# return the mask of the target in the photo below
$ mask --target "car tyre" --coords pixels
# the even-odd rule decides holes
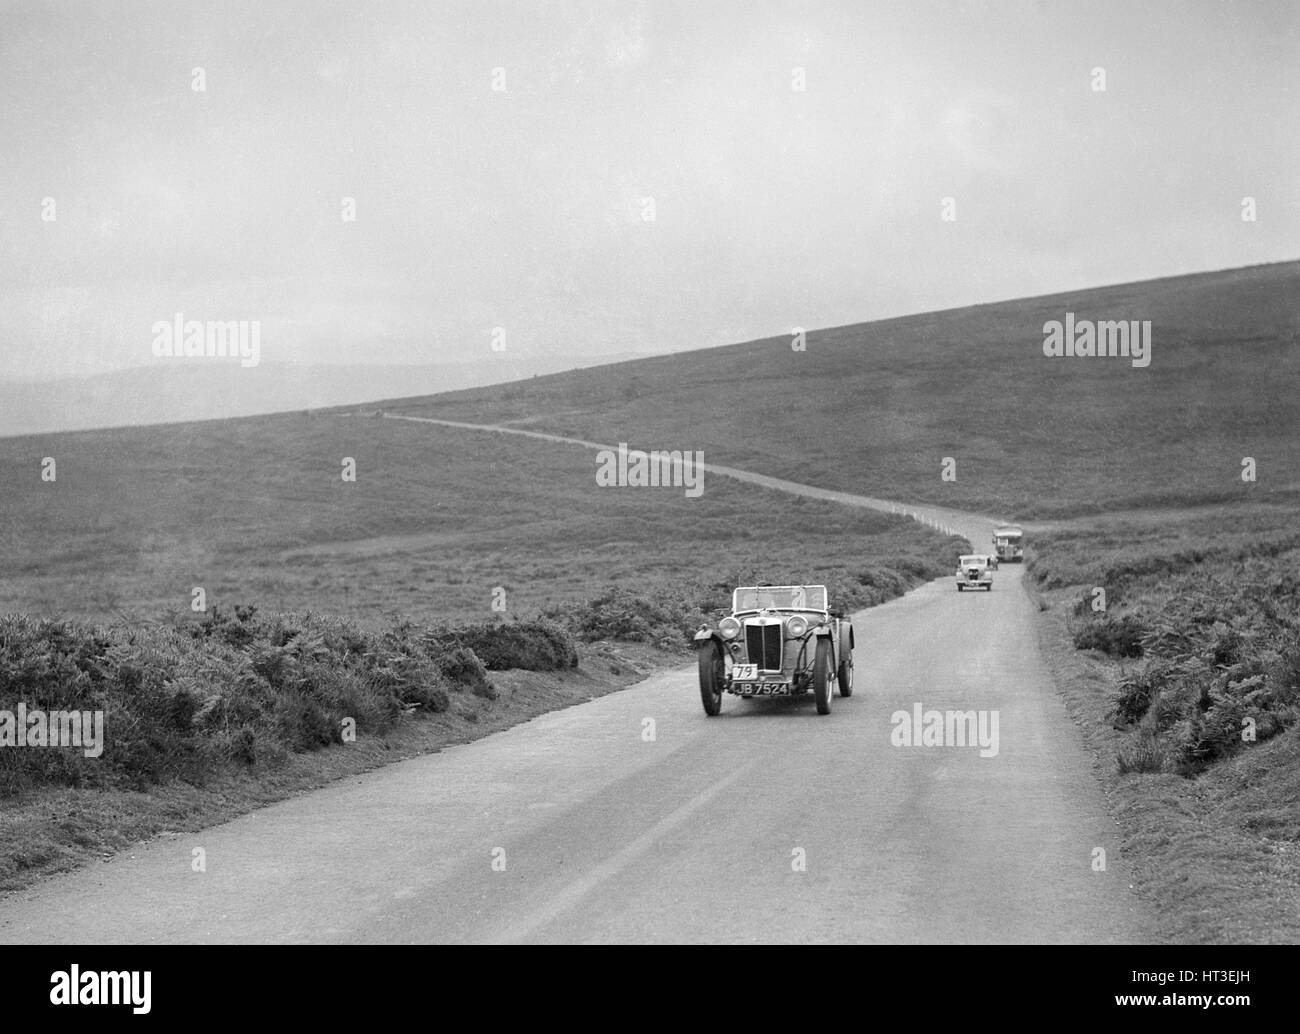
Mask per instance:
[[[852,648],[844,643],[845,636],[841,636],[840,662],[837,673],[837,682],[840,697],[851,697],[853,688],[853,663]]]
[[[706,716],[715,716],[720,713],[726,672],[724,655],[722,649],[716,640],[710,640],[698,650],[698,665],[701,699]]]
[[[819,715],[829,714],[831,710],[831,681],[832,667],[831,644],[828,637],[822,637],[817,640],[812,680],[816,710]]]

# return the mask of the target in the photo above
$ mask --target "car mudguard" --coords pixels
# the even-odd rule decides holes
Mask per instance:
[[[837,669],[839,664],[839,657],[838,638],[833,627],[829,625],[823,625],[813,629],[813,635],[815,639],[829,639],[831,648],[832,667]],[[834,619],[838,622],[843,619]]]
[[[693,637],[692,644],[694,648],[698,649],[702,647],[704,643],[711,641],[716,641],[725,654],[730,652],[727,643],[716,630],[701,629],[696,631]]]

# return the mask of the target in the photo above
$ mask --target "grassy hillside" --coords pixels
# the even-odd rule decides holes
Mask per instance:
[[[398,614],[430,621],[488,616],[495,588],[506,590],[507,614],[524,614],[598,595],[615,584],[655,592],[757,577],[845,578],[865,562],[942,554],[941,542],[900,521],[767,494],[712,478],[700,500],[669,489],[599,489],[592,455],[581,450],[333,411],[0,440],[0,609],[105,620],[187,608],[196,585],[213,601],[332,612],[376,623]],[[702,449],[708,459],[826,486],[1008,514],[1065,514],[1155,503],[1288,499],[1300,484],[1299,262],[977,307],[811,333],[806,352],[793,352],[785,338],[655,358],[395,404],[400,411],[476,421],[508,421],[643,447]],[[1042,323],[1068,310],[1095,318],[1152,319],[1154,343],[1151,367],[1137,370],[1121,359],[1050,359],[1042,356]],[[1240,481],[1242,456],[1257,459],[1259,483]],[[340,480],[342,458],[357,459],[357,483]],[[45,456],[58,461],[57,482],[39,479]],[[956,482],[940,479],[944,456],[957,460]]]
[[[387,405],[397,412],[476,422],[510,423],[612,443],[625,440],[644,448],[699,448],[716,461],[828,487],[1024,517],[1099,511],[1132,506],[1294,496],[1300,481],[1300,263],[1286,263],[1046,296],[812,332],[802,353],[792,350],[789,336],[644,360]],[[1152,320],[1152,362],[1135,369],[1127,358],[1045,358],[1043,323],[1063,319],[1068,310],[1078,318]],[[1249,455],[1258,461],[1258,483],[1242,484],[1241,460]],[[957,459],[957,482],[941,481],[941,459]]]
[[[637,597],[710,607],[738,580],[825,580],[845,606],[870,603],[947,570],[959,544],[899,518],[754,489],[720,478],[707,478],[699,499],[673,488],[599,488],[595,454],[561,445],[336,413],[318,413],[0,440],[0,530],[0,610],[101,621],[149,619],[166,612],[189,613],[193,587],[205,588],[209,605],[334,613],[375,628],[396,617],[423,623],[517,617],[570,608],[616,589]],[[44,456],[57,460],[57,481],[39,479]],[[343,457],[356,459],[357,482],[342,481]]]

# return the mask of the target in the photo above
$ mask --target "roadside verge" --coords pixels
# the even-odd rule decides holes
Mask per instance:
[[[1066,612],[1077,596],[1062,590],[1042,592],[1025,579],[1026,590],[1039,602],[1038,638],[1042,657],[1093,758],[1094,772],[1119,827],[1120,843],[1133,875],[1135,894],[1151,904],[1159,941],[1182,944],[1297,943],[1300,939],[1300,847],[1259,833],[1260,820],[1277,809],[1295,810],[1300,804],[1295,792],[1300,765],[1300,741],[1295,730],[1226,761],[1195,780],[1168,772],[1120,772],[1116,758],[1126,736],[1113,725],[1113,707],[1120,669],[1115,662],[1074,647]]]
[[[689,659],[683,651],[662,649],[648,644],[595,642],[582,645],[580,668],[549,672],[511,670],[491,672],[498,696],[495,700],[457,693],[449,711],[405,716],[387,733],[357,737],[355,742],[291,755],[280,765],[228,773],[197,786],[176,779],[140,791],[58,786],[40,787],[5,801],[0,813],[0,895],[20,891],[40,880],[113,855],[139,842],[204,829],[268,805],[392,763],[482,738],[553,710],[574,706],[623,689],[660,670],[681,665]]]

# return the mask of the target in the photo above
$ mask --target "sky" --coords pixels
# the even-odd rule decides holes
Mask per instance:
[[[154,363],[152,325],[161,319],[260,320],[262,361],[387,364],[488,361],[494,344],[516,356],[676,351],[916,312],[1131,280],[1300,258],[1300,5],[1288,2],[857,2],[285,3],[83,3],[0,3],[0,380],[79,376]],[[1245,197],[1254,198],[1256,220],[1241,219]]]

